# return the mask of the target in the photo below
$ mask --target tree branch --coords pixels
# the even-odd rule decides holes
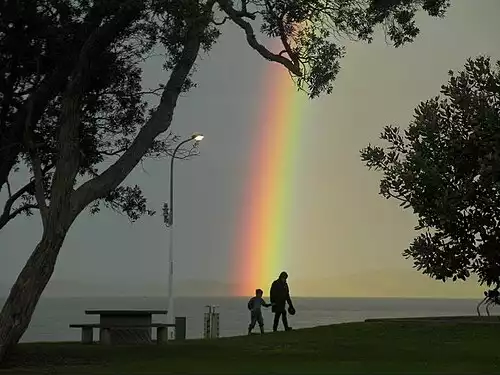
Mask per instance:
[[[0,217],[0,222],[7,220],[11,214],[11,210],[14,203],[23,195],[27,193],[34,188],[35,183],[34,179],[30,181],[19,189],[19,190],[14,193],[6,200],[2,214]],[[42,174],[45,175],[53,166],[52,164],[48,164],[42,171]],[[0,229],[4,226],[0,225]]]
[[[272,6],[269,1],[270,0],[265,0],[265,3],[269,11],[276,18],[280,35],[280,39],[284,47],[286,52],[291,60],[295,64],[293,65],[299,66],[299,62],[297,56],[293,52],[290,44],[287,39],[286,33],[283,21],[286,14],[279,16],[274,10]],[[279,56],[283,56],[283,51],[279,52]]]
[[[30,181],[30,182],[22,187],[8,198],[4,205],[3,213],[0,216],[0,229],[2,229],[12,218],[18,215],[12,216],[11,211],[12,207],[16,200],[26,193],[34,187],[34,181]]]
[[[9,212],[10,210],[10,208],[14,202],[18,199],[24,194],[33,189],[34,185],[34,181],[33,180],[23,186],[8,199],[5,206],[10,203]]]
[[[126,151],[128,147],[123,147],[119,149],[114,151],[105,151],[103,150],[98,152],[101,154],[108,156],[116,156]]]
[[[20,197],[29,192],[35,187],[35,181],[31,180],[17,191],[10,196],[6,201],[1,215],[0,216],[0,230],[5,227],[8,222],[13,219],[24,211],[32,209],[38,209],[40,206],[27,203],[21,206],[15,210],[11,213],[12,206]],[[51,163],[42,170],[42,174],[45,175],[53,166]]]
[[[33,209],[39,209],[38,205],[32,204],[25,204],[21,206],[20,206],[9,215],[8,220],[9,221],[13,219],[17,216],[25,211],[27,211]],[[3,226],[0,226],[0,230],[2,227]]]
[[[159,88],[142,91],[137,93],[138,94],[132,94],[135,95],[150,95],[161,96],[161,92],[163,91],[163,87],[159,87]],[[123,92],[115,90],[107,90],[103,92],[103,95],[114,95],[118,94],[124,96]],[[131,95],[127,95],[128,97],[133,96]]]
[[[8,178],[7,177],[6,182],[8,193],[9,200],[12,196],[12,192],[10,183]]]
[[[402,202],[407,203],[408,201],[407,199],[398,194],[399,195],[397,195],[393,193],[389,190],[388,192],[387,190],[387,194],[391,197]]]
[[[71,210],[71,199],[74,193],[74,184],[80,162],[79,133],[79,126],[81,122],[81,101],[86,88],[90,80],[90,74],[94,65],[99,63],[99,57],[116,39],[122,32],[132,25],[134,21],[140,17],[145,5],[142,1],[129,0],[122,1],[119,8],[111,19],[99,26],[93,31],[85,42],[80,52],[78,61],[73,70],[67,87],[63,95],[61,110],[61,124],[59,136],[59,154],[54,175],[52,181],[52,189],[50,211],[51,223],[64,226],[70,225],[76,216]]]
[[[300,66],[294,63],[293,61],[278,54],[275,54],[270,51],[263,45],[258,42],[251,24],[243,19],[242,14],[232,7],[229,0],[216,0],[221,8],[229,17],[229,18],[244,30],[246,35],[248,44],[264,58],[270,61],[276,62],[282,65],[295,75],[299,77],[303,76]]]
[[[72,199],[72,212],[76,215],[94,200],[105,197],[110,191],[118,187],[148,151],[155,138],[170,127],[178,99],[186,80],[189,76],[199,53],[201,42],[201,28],[205,29],[206,25],[192,25],[187,32],[186,39],[181,55],[174,68],[166,85],[159,105],[147,122],[141,129],[128,149],[122,154],[118,160],[98,176],[80,186],[74,193]]]
[[[224,17],[222,21],[219,22],[214,20],[213,19],[212,23],[218,26],[220,26],[224,24],[225,24],[225,22],[229,19],[228,17]]]
[[[45,194],[45,189],[43,185],[43,172],[41,166],[41,162],[39,157],[36,153],[36,150],[31,150],[30,154],[34,176],[35,196],[37,202],[39,207],[43,225],[45,228],[47,219],[48,207],[46,203]]]
[[[42,221],[43,227],[46,228],[48,207],[47,206],[45,196],[45,190],[43,184],[43,174],[40,157],[37,154],[37,148],[34,141],[34,134],[31,121],[31,116],[33,107],[32,103],[28,108],[26,119],[25,136],[25,142],[28,148],[30,158],[34,176],[35,196],[37,202],[40,209],[40,213]]]
[[[22,107],[16,116],[13,123],[9,128],[7,134],[3,134],[0,138],[0,190],[3,186],[7,177],[15,163],[22,147],[22,142],[25,130],[38,122],[42,115],[48,103],[58,94],[62,91],[72,67],[78,56],[76,52],[81,48],[81,43],[73,44],[68,52],[67,58],[55,67],[54,71],[43,78],[39,84],[23,103]],[[98,18],[91,20],[86,20],[88,24],[88,30],[92,30],[92,26],[98,25],[101,21],[102,17]],[[30,117],[29,121],[26,116]]]

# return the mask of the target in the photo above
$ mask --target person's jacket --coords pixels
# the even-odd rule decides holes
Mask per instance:
[[[272,310],[274,312],[280,312],[285,310],[286,302],[289,306],[293,306],[290,296],[289,292],[288,283],[284,282],[277,278],[272,284],[270,291],[270,301],[273,305]]]

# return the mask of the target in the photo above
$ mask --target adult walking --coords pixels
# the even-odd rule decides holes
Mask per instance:
[[[286,305],[288,302],[288,310],[292,316],[296,313],[290,296],[288,284],[287,285],[288,274],[285,272],[281,272],[278,279],[273,282],[270,291],[270,301],[272,305],[272,311],[274,314],[273,331],[276,332],[281,318],[286,332],[292,329],[288,324],[287,315]]]

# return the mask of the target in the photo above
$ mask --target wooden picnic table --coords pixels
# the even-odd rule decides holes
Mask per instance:
[[[103,333],[110,335],[104,339],[114,344],[146,343],[151,342],[151,331],[153,326],[152,319],[152,315],[167,315],[167,310],[86,310],[84,314],[91,315],[99,315],[100,319],[99,323],[100,327],[100,340],[103,340]],[[104,327],[114,327],[111,329],[104,331]]]

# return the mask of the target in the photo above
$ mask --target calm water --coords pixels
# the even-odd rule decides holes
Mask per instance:
[[[478,300],[418,299],[312,298],[294,298],[294,304],[298,313],[289,319],[293,328],[301,328],[345,322],[361,321],[369,318],[458,315],[474,315]],[[162,298],[42,298],[37,308],[30,326],[22,341],[75,341],[80,339],[79,329],[71,329],[67,326],[72,323],[96,322],[97,316],[85,316],[84,309],[166,309],[167,300]],[[206,304],[219,305],[221,336],[245,335],[248,323],[248,311],[246,307],[247,298],[177,298],[175,307],[177,316],[187,316],[187,338],[201,338],[203,329],[203,316]],[[263,312],[267,331],[272,327],[272,313],[268,310]],[[165,317],[157,316],[152,319],[164,323]]]

